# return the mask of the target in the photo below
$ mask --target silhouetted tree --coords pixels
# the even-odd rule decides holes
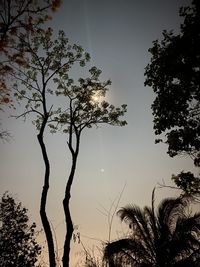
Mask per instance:
[[[67,182],[63,204],[67,230],[64,247],[63,262],[63,266],[69,266],[70,243],[73,232],[73,226],[69,206],[71,187],[74,177],[80,145],[80,137],[84,129],[103,124],[107,124],[123,126],[126,122],[119,119],[126,111],[126,104],[116,108],[104,100],[105,95],[111,81],[101,82],[99,78],[101,71],[94,67],[89,70],[90,74],[89,78],[80,78],[78,82],[74,82],[69,75],[70,68],[77,62],[83,67],[89,59],[89,54],[84,51],[79,45],[70,45],[63,31],[59,31],[57,39],[53,39],[53,33],[51,28],[44,30],[39,29],[29,35],[21,34],[21,42],[18,49],[22,49],[26,56],[26,62],[19,64],[15,63],[12,67],[15,71],[9,71],[9,75],[19,82],[14,83],[15,96],[20,102],[24,103],[25,109],[23,113],[17,117],[26,117],[30,114],[35,114],[34,124],[38,130],[38,140],[41,148],[45,166],[45,177],[41,200],[40,214],[47,239],[49,251],[49,258],[51,267],[55,266],[55,254],[52,234],[46,213],[46,204],[49,185],[50,169],[50,165],[44,141],[44,133],[47,125],[52,133],[62,129],[68,136],[68,146],[72,156],[72,164],[69,177]],[[58,104],[61,99],[62,105]],[[56,95],[58,100],[54,99]]]
[[[37,259],[41,252],[41,248],[38,244],[36,240],[36,223],[29,225],[29,219],[27,213],[27,209],[22,206],[21,202],[17,203],[14,198],[7,193],[6,193],[1,197],[0,208],[0,267],[30,267],[39,266]]]
[[[154,127],[156,136],[166,132],[166,142],[168,145],[168,154],[173,157],[179,154],[185,154],[193,157],[195,165],[200,166],[200,77],[200,18],[200,1],[193,0],[191,7],[185,7],[180,9],[180,16],[184,18],[180,28],[180,33],[176,34],[171,31],[163,31],[163,38],[160,42],[157,40],[153,42],[153,47],[148,50],[152,54],[151,61],[147,66],[145,71],[146,79],[145,84],[152,87],[156,95],[152,107],[154,118]],[[163,141],[158,139],[157,142]]]
[[[104,257],[109,267],[119,266],[118,267],[126,266],[143,267],[164,267],[175,266],[173,267],[199,266],[200,254],[200,212],[190,216],[186,212],[188,207],[189,201],[187,198],[165,199],[161,202],[156,211],[154,207],[154,193],[153,191],[152,200],[152,207],[146,207],[142,209],[134,205],[129,205],[119,210],[118,214],[123,222],[124,221],[129,225],[130,233],[128,237],[106,244]]]
[[[75,174],[80,145],[81,134],[85,129],[102,124],[108,124],[118,126],[124,126],[126,122],[119,119],[126,111],[126,105],[122,105],[121,108],[116,108],[104,100],[103,99],[108,89],[107,87],[110,83],[110,81],[100,82],[99,77],[101,71],[94,67],[89,70],[91,77],[84,79],[80,77],[79,82],[78,86],[71,79],[70,83],[68,80],[59,80],[57,94],[63,94],[67,98],[66,100],[68,104],[67,112],[62,113],[57,119],[58,122],[68,127],[63,130],[68,134],[68,145],[72,158],[72,162],[71,169],[67,183],[65,193],[65,197],[63,201],[63,205],[65,214],[67,231],[64,245],[63,266],[68,266],[69,260],[70,243],[74,229],[71,217],[69,203],[71,195],[71,188]]]
[[[156,135],[166,133],[166,139],[165,141],[168,145],[168,154],[172,157],[181,154],[188,155],[193,158],[195,166],[200,166],[200,78],[200,49],[199,45],[200,41],[200,1],[193,0],[191,7],[180,8],[180,16],[184,18],[183,24],[181,24],[180,34],[175,34],[172,32],[163,31],[163,39],[160,43],[158,40],[154,41],[153,47],[149,50],[152,55],[151,62],[147,65],[145,73],[146,77],[145,85],[151,86],[156,94],[156,97],[152,106],[154,118],[154,127]],[[172,179],[179,188],[186,194],[199,195],[200,191],[200,179],[190,172],[181,172],[180,174],[172,176]],[[162,142],[164,139],[157,139],[156,142]]]

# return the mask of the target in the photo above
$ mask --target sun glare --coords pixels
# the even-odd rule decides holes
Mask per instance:
[[[93,104],[97,104],[101,102],[101,96],[99,92],[96,92],[92,95],[91,100],[91,101]]]
[[[98,102],[99,100],[99,96],[98,95],[94,95],[92,98],[92,99],[94,102]]]

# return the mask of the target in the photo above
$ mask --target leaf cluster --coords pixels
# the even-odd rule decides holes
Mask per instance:
[[[59,116],[55,118],[61,125],[65,125],[68,127],[64,129],[64,132],[69,132],[72,126],[74,131],[81,132],[85,127],[90,128],[94,125],[97,126],[103,123],[113,125],[117,125],[122,126],[126,125],[126,121],[120,119],[121,115],[122,117],[126,111],[126,105],[122,105],[121,107],[116,107],[110,104],[106,101],[104,99],[108,90],[108,87],[111,83],[110,79],[104,82],[101,82],[99,77],[101,73],[101,71],[95,67],[92,67],[89,71],[91,76],[87,78],[80,78],[77,86],[74,81],[75,80],[70,79],[66,82],[62,80],[55,80],[58,84],[56,94],[65,96],[69,104],[69,108]]]
[[[196,178],[193,173],[189,172],[183,172],[183,170],[180,174],[176,175],[172,175],[172,179],[178,188],[179,188],[185,192],[186,194],[195,195],[200,193],[200,180],[197,176]]]

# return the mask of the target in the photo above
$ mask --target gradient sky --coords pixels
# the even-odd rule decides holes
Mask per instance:
[[[184,0],[100,0],[65,0],[59,11],[55,13],[50,24],[55,30],[64,29],[71,43],[80,44],[91,56],[91,60],[87,67],[96,66],[102,70],[102,79],[111,79],[112,83],[108,97],[109,101],[115,105],[126,103],[128,107],[126,118],[128,125],[124,127],[118,127],[104,126],[98,129],[89,129],[82,134],[81,146],[76,175],[72,190],[71,208],[74,224],[78,225],[83,245],[92,247],[94,243],[91,237],[104,241],[108,239],[108,227],[107,218],[104,214],[105,209],[109,210],[113,201],[118,197],[124,186],[125,188],[119,206],[132,203],[142,206],[150,204],[152,188],[163,181],[169,185],[171,174],[194,169],[190,158],[182,158],[170,159],[166,153],[167,147],[161,144],[155,145],[151,110],[151,106],[154,96],[151,88],[144,86],[144,69],[150,59],[149,49],[152,45],[152,41],[161,37],[162,30],[178,29],[181,21],[178,15],[179,7],[191,2]],[[0,159],[1,181],[0,194],[8,190],[21,201],[29,210],[31,219],[35,221],[40,225],[39,212],[39,203],[43,180],[43,165],[41,153],[37,140],[36,131],[30,121],[15,120],[11,118],[7,119],[7,114],[2,114],[2,120],[3,126],[11,131],[13,138],[9,143],[0,143],[1,154]],[[64,227],[62,205],[65,184],[70,165],[70,155],[67,149],[66,138],[61,134],[53,135],[47,134],[45,137],[52,166],[51,170],[50,189],[48,201],[48,213],[56,231],[60,249],[62,248],[63,232]],[[175,194],[171,189],[159,189],[156,194],[158,202],[163,197]],[[83,248],[77,244],[72,244],[73,254]],[[119,234],[113,225],[112,238],[116,238]],[[121,226],[117,226],[118,232],[122,231]],[[76,70],[76,76],[80,75]]]

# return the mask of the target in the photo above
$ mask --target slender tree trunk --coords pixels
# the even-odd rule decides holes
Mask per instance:
[[[64,249],[62,261],[63,263],[63,267],[69,267],[69,263],[70,257],[69,259],[70,253],[70,243],[71,241],[74,228],[73,227],[73,223],[71,218],[70,207],[69,208],[70,193],[67,193],[63,201],[64,213],[65,213],[66,227],[67,232],[66,233],[64,245]]]
[[[45,166],[45,172],[44,183],[42,192],[41,196],[40,211],[40,215],[42,223],[46,237],[48,249],[49,261],[49,266],[52,267],[56,267],[55,253],[54,246],[53,237],[49,221],[48,222],[48,218],[46,214],[46,207],[47,197],[49,186],[50,166],[49,161],[46,150],[46,147],[43,140],[43,134],[46,123],[44,120],[40,132],[37,137],[41,148],[44,162]]]
[[[78,153],[72,155],[72,165],[68,181],[66,187],[64,200],[63,198],[63,205],[65,217],[66,227],[66,232],[64,246],[63,256],[62,260],[63,264],[63,267],[69,267],[70,246],[70,241],[71,243],[72,236],[74,229],[70,211],[70,205],[69,207],[71,195],[70,193],[73,180],[75,173],[76,168],[77,158]]]

